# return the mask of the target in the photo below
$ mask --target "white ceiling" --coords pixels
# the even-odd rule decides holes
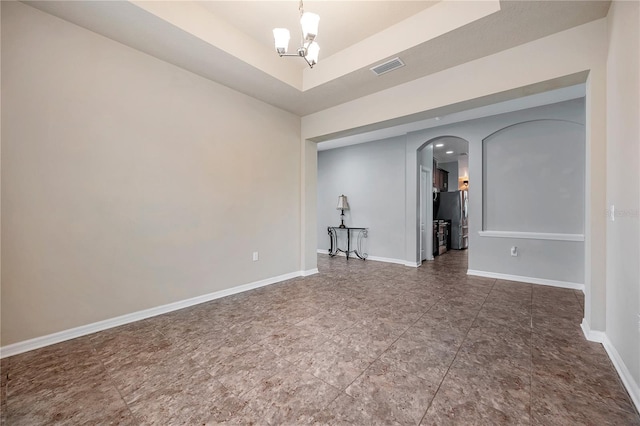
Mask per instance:
[[[503,1],[493,0],[471,1],[444,0],[436,3],[423,1],[311,1],[305,2],[305,9],[321,14],[318,42],[322,45],[319,64],[310,70],[299,58],[279,58],[272,47],[270,28],[284,24],[294,33],[297,23],[297,2],[245,1],[228,2],[156,1],[24,1],[30,5],[202,76],[300,116],[307,115],[385,89],[566,29],[606,16],[610,1]],[[368,68],[396,55],[400,56],[407,66],[379,77],[373,75]]]
[[[433,141],[433,156],[439,164],[453,161],[457,161],[459,156],[468,154],[468,141],[456,137],[447,136],[440,138]],[[437,146],[441,144],[443,146]]]

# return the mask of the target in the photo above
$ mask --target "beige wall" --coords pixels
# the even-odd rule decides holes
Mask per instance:
[[[640,404],[640,290],[640,126],[638,121],[640,116],[640,2],[614,1],[608,14],[609,46],[607,68],[607,205],[615,205],[615,221],[609,220],[607,224],[607,321],[606,334],[627,367],[635,383],[635,399]]]
[[[285,112],[17,2],[2,2],[2,290],[2,346],[152,307],[300,270],[300,236],[301,173],[300,118]],[[253,250],[260,251],[260,262],[251,262]]]
[[[313,142],[305,140],[301,140],[302,149],[303,153],[301,157],[302,169],[301,177],[302,183],[301,189],[302,193],[301,213],[302,227],[302,234],[300,242],[300,251],[302,255],[301,262],[301,269],[306,273],[311,273],[317,270],[317,239],[315,229],[317,221],[316,217],[317,203],[317,144]]]

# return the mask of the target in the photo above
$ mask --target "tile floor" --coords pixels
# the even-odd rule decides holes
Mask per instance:
[[[601,345],[585,341],[579,327],[582,316],[582,294],[576,291],[466,276],[466,252],[451,252],[420,268],[319,256],[319,274],[281,283],[1,360],[2,420],[8,425],[73,424],[203,424],[354,425],[539,424],[640,425],[640,419]]]

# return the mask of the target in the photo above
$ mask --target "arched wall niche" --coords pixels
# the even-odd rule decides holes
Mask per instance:
[[[540,119],[515,123],[495,131],[482,140],[482,198],[483,202],[482,231],[518,232],[584,235],[585,155],[585,129],[583,124],[575,121],[554,119]]]

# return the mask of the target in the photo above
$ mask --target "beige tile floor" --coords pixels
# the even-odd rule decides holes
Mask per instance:
[[[640,425],[640,420],[602,346],[585,341],[579,327],[582,316],[582,294],[577,291],[466,276],[466,252],[451,252],[418,269],[390,264],[319,256],[319,274],[266,287],[1,360],[2,420],[8,425],[71,424],[289,424],[368,425],[525,424],[548,425],[580,424]]]

